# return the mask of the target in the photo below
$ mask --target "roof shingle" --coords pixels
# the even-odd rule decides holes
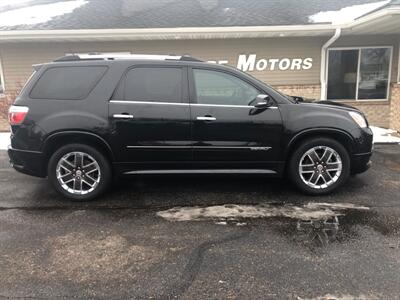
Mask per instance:
[[[12,26],[0,25],[0,30],[49,30],[98,29],[156,28],[197,27],[253,26],[284,25],[298,25],[309,24],[309,16],[322,11],[339,10],[344,7],[366,3],[377,2],[377,0],[252,0],[85,0],[81,0],[84,4],[69,13],[52,17],[46,22],[30,24],[23,24],[23,18],[20,24]],[[0,5],[0,19],[2,14],[37,5],[49,5],[61,2],[69,2],[78,0],[19,0],[13,1],[5,0],[6,2]]]

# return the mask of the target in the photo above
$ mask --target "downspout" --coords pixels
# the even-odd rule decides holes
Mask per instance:
[[[341,29],[339,26],[335,31],[334,35],[322,46],[321,51],[321,63],[320,76],[321,92],[320,99],[322,100],[326,100],[327,90],[327,84],[326,59],[327,50],[330,45],[331,45],[340,37],[341,33]]]

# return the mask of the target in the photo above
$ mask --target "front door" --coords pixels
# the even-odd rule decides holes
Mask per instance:
[[[181,164],[189,163],[192,159],[191,140],[190,113],[188,101],[187,74],[187,68],[178,66],[162,66],[147,65],[133,67],[126,73],[109,104],[109,116],[112,127],[112,137],[113,149],[116,149],[116,157],[119,163],[125,164],[127,168],[161,169],[176,168]]]
[[[259,90],[250,83],[239,78],[235,74],[214,69],[193,68],[190,73],[191,83],[191,112],[193,139],[194,159],[195,163],[206,168],[253,168],[274,168],[280,155],[280,142],[282,131],[282,122],[279,108],[274,104],[267,108],[258,109],[254,105],[255,98],[264,92]]]

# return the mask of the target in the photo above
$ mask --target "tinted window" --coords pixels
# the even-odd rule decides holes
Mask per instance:
[[[106,71],[107,67],[103,66],[79,66],[75,67],[56,67],[46,70],[35,85],[30,94],[30,98],[45,99],[76,100],[82,99],[86,97],[99,81]]]
[[[356,97],[357,76],[358,62],[358,50],[330,50],[329,53],[328,86],[327,97],[329,99],[355,99]]]
[[[150,68],[140,67],[131,69],[127,74],[125,79],[122,84],[125,86],[119,87],[114,97],[115,99],[121,96],[121,90],[123,90],[123,99],[131,101],[169,102],[182,102],[182,84],[183,76],[181,68]]]
[[[259,93],[257,89],[240,79],[232,75],[222,72],[207,70],[195,69],[193,70],[197,99],[197,103],[204,104],[238,105],[248,105],[256,98]]]

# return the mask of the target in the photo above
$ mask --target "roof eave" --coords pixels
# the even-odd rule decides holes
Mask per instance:
[[[292,37],[301,36],[329,36],[339,27],[343,29],[347,34],[351,34],[353,28],[364,26],[380,18],[395,15],[400,15],[400,6],[391,6],[363,16],[349,23],[337,25],[329,24],[285,25],[287,26],[246,26],[224,27],[191,27],[169,28],[118,29],[90,29],[68,30],[20,30],[0,31],[0,42],[59,41],[106,41],[129,40],[177,40],[200,39],[242,38]]]
[[[268,26],[219,27],[196,27],[174,28],[156,28],[134,29],[101,29],[59,30],[30,30],[8,31],[0,31],[0,41],[7,41],[11,42],[22,41],[44,41],[51,40],[60,41],[64,40],[71,41],[91,41],[124,40],[172,40],[234,38],[253,38],[283,36],[305,36],[328,35],[337,27],[330,24],[313,24],[311,25]]]

